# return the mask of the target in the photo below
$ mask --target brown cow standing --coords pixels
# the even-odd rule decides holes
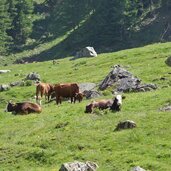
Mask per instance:
[[[54,90],[54,86],[52,84],[46,83],[38,83],[36,86],[36,101],[38,104],[39,95],[39,93],[42,99],[43,95],[45,95],[45,100],[47,100],[47,98],[49,103],[49,99],[49,98],[51,94]]]
[[[55,92],[56,96],[56,102],[57,104],[61,103],[61,98],[63,97],[67,98],[71,98],[71,104],[73,101],[73,99],[75,104],[76,98],[76,94],[79,93],[79,87],[77,83],[66,83],[64,84],[56,84],[54,87]]]
[[[37,104],[29,102],[14,103],[8,102],[7,106],[5,111],[8,112],[13,112],[15,114],[23,114],[36,113],[40,113],[42,110],[41,106]]]

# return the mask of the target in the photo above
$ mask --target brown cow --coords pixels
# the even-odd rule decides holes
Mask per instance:
[[[51,94],[54,90],[54,86],[52,84],[46,83],[38,83],[36,86],[36,100],[38,104],[39,97],[39,93],[42,99],[43,95],[45,95],[45,100],[48,100],[49,103],[49,98]]]
[[[79,92],[80,93],[76,93],[74,100],[74,104],[77,99],[80,103],[82,101],[84,96],[85,96],[83,93]]]
[[[40,113],[42,111],[42,107],[41,109],[40,105],[34,103],[28,102],[14,103],[8,102],[7,106],[5,111],[7,112],[11,112],[15,114],[23,114],[36,113]]]
[[[73,101],[73,99],[75,104],[76,98],[76,94],[79,93],[79,87],[77,83],[65,83],[63,84],[56,84],[54,87],[55,92],[56,96],[56,101],[57,105],[59,103],[61,103],[61,98],[63,97],[67,98],[71,98],[71,104]]]
[[[108,99],[101,99],[103,100],[95,101],[94,101],[87,105],[86,108],[85,113],[92,113],[93,112],[93,108],[97,108],[102,110],[105,109],[110,108],[113,103],[113,100],[111,99],[106,100]]]
[[[93,109],[94,108],[98,108],[102,110],[105,109],[110,108],[110,110],[115,111],[120,111],[122,103],[122,99],[126,98],[124,97],[123,97],[120,95],[116,95],[116,97],[112,100],[113,99],[105,100],[94,101],[87,105],[86,108],[85,113],[92,113]]]

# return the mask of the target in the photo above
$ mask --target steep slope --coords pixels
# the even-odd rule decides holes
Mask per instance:
[[[58,170],[61,164],[65,162],[77,160],[84,161],[90,160],[96,162],[100,166],[99,171],[113,171],[111,170],[122,171],[129,170],[131,166],[139,165],[148,170],[154,171],[170,171],[171,165],[170,153],[171,129],[170,124],[171,120],[170,116],[170,112],[160,112],[159,108],[171,102],[170,95],[171,92],[170,87],[171,80],[170,75],[170,69],[165,63],[166,58],[171,55],[171,43],[156,44],[140,48],[125,50],[114,53],[104,53],[95,58],[83,58],[72,61],[68,58],[57,60],[58,64],[53,65],[51,61],[28,64],[10,65],[2,67],[2,69],[11,69],[12,72],[2,75],[0,75],[2,84],[23,79],[30,72],[39,72],[43,81],[54,83],[65,82],[90,82],[99,83],[108,73],[112,65],[119,64],[125,67],[136,76],[140,77],[145,84],[151,82],[159,85],[156,91],[136,93],[126,93],[126,99],[124,100],[121,112],[117,113],[113,113],[109,111],[102,112],[97,110],[95,114],[84,114],[85,105],[91,101],[86,99],[81,103],[71,104],[65,101],[59,107],[53,102],[45,104],[43,100],[43,112],[39,115],[32,114],[25,116],[15,115],[3,112],[7,101],[11,99],[15,101],[34,101],[35,90],[35,86],[16,87],[12,88],[8,91],[0,92],[0,108],[1,112],[0,119],[0,166],[4,171],[9,170]],[[138,126],[136,129],[117,132],[112,132],[118,122],[126,119],[134,120]],[[103,92],[104,96],[101,98],[112,98],[111,90],[110,89]]]
[[[35,1],[34,6],[34,13],[32,14],[33,26],[31,35],[25,44],[18,48],[18,51],[12,51],[10,55],[1,57],[1,65],[18,62],[18,59],[22,59],[29,62],[38,61],[44,61],[72,56],[80,49],[86,46],[93,46],[98,53],[111,52],[131,48],[138,47],[157,42],[161,42],[170,41],[171,28],[170,25],[170,5],[161,5],[161,0],[153,0],[153,5],[149,6],[150,2],[146,2],[144,1],[139,4],[138,2],[132,3],[132,1],[111,1],[110,2],[101,0],[97,2],[89,1],[77,2],[72,0],[60,1],[62,0],[54,1],[49,0],[47,1],[41,1]],[[145,3],[143,7],[141,7],[143,3]]]

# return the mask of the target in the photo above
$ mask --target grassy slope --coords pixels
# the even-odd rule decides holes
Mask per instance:
[[[66,102],[59,106],[56,106],[55,102],[47,104],[43,104],[43,112],[39,115],[16,116],[2,112],[5,107],[5,102],[10,99],[17,101],[30,100],[34,102],[35,86],[25,87],[17,87],[5,92],[0,92],[0,137],[0,170],[57,170],[63,162],[77,160],[86,161],[88,160],[97,162],[100,167],[98,171],[124,171],[135,165],[139,165],[148,170],[157,171],[170,171],[171,167],[171,149],[170,145],[171,137],[171,129],[170,125],[171,119],[169,112],[159,112],[158,109],[162,106],[171,101],[170,95],[171,91],[170,89],[171,79],[169,73],[170,69],[165,63],[166,58],[171,54],[171,43],[155,44],[140,48],[122,51],[115,53],[102,54],[95,58],[84,58],[73,61],[68,58],[58,60],[59,64],[53,66],[51,61],[45,62],[21,65],[10,65],[0,69],[12,69],[11,73],[0,75],[1,83],[8,83],[14,81],[20,80],[25,77],[28,73],[34,71],[40,73],[42,79],[48,82],[54,83],[63,82],[92,82],[99,83],[105,76],[110,71],[110,67],[116,64],[122,65],[141,79],[145,83],[155,83],[159,86],[158,90],[144,93],[127,93],[123,106],[122,111],[118,113],[106,112],[97,112],[97,115],[92,115],[84,114],[84,109],[89,100],[85,100],[81,103],[73,104]],[[135,121],[138,126],[136,129],[117,132],[112,131],[119,120],[130,119]],[[160,80],[161,76],[167,78],[166,80]],[[109,98],[112,96],[109,95],[103,98]],[[19,76],[13,76],[18,72]]]

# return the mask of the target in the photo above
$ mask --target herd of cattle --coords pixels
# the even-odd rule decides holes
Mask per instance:
[[[58,84],[52,85],[54,84],[43,83],[40,83],[36,84],[36,103],[26,102],[16,103],[8,102],[5,112],[12,112],[16,114],[24,114],[35,113],[39,113],[42,111],[41,104],[41,100],[43,96],[45,96],[45,100],[49,102],[50,101],[50,97],[55,96],[57,105],[62,103],[62,98],[69,98],[71,99],[71,103],[75,103],[77,99],[80,103],[83,99],[84,95],[84,93],[79,91],[79,87],[77,83],[72,83]],[[121,107],[122,103],[122,96],[120,95],[115,95],[117,96],[113,99],[103,99],[89,103],[85,108],[85,113],[92,113],[94,108],[97,108],[101,110],[109,108],[110,110],[115,111],[119,111]]]

